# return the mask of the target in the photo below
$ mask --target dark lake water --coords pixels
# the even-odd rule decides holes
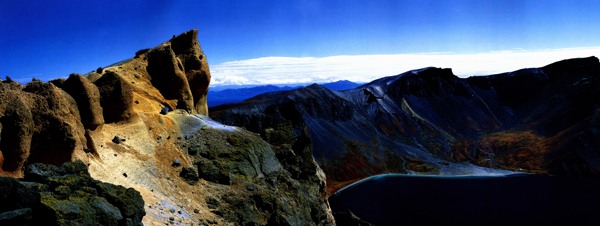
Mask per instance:
[[[329,198],[331,207],[334,212],[349,210],[362,219],[376,225],[600,225],[600,179],[580,179],[550,176],[518,174],[505,176],[462,176],[458,177],[395,175],[383,175],[369,178],[337,192]]]

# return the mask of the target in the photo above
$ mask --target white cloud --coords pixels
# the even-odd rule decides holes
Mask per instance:
[[[522,68],[539,67],[564,59],[600,55],[600,47],[591,47],[589,48],[577,48],[536,51],[506,51],[470,54],[437,53],[419,54],[363,55],[334,56],[317,58],[313,57],[269,57],[225,62],[211,67],[212,80],[211,86],[238,84],[276,84],[299,83],[326,82],[341,80],[348,80],[358,82],[368,82],[381,77],[399,74],[411,70],[430,66],[446,68],[452,68],[456,76],[463,77],[493,74],[517,70]]]

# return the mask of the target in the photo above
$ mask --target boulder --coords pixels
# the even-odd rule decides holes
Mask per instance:
[[[132,107],[133,103],[133,90],[130,84],[126,81],[118,74],[112,71],[108,71],[94,83],[99,88],[100,97],[100,104],[102,108],[102,113],[104,117],[104,121],[107,123],[111,123],[125,121],[134,115]]]
[[[195,185],[198,181],[199,180],[199,176],[197,170],[197,168],[190,166],[186,166],[188,167],[183,167],[180,173],[180,177],[182,177],[187,183],[191,185]]]
[[[141,221],[145,213],[143,200],[138,192],[132,189],[97,181],[91,178],[84,163],[79,161],[76,162],[68,162],[59,166],[37,163],[27,166],[24,180],[10,178],[0,178],[0,225],[142,225]]]
[[[67,80],[63,84],[62,88],[74,98],[79,109],[82,122],[85,128],[93,130],[104,123],[103,111],[100,102],[100,94],[97,86],[81,75],[75,74],[71,74]]]
[[[129,222],[139,222],[133,225],[141,225],[141,221],[145,213],[144,206],[144,202],[139,192],[132,188],[125,188],[121,186],[117,186],[107,183],[99,182],[96,184],[96,188],[98,191],[98,195],[103,197],[120,210],[122,216]]]
[[[31,207],[38,203],[40,199],[40,195],[33,187],[23,183],[16,179],[4,177],[0,177],[0,212],[5,212],[14,210],[18,209],[27,208]]]
[[[121,140],[121,138],[117,136],[114,136],[112,140],[112,142],[116,144],[120,144]]]
[[[168,107],[164,107],[162,108],[161,109],[160,114],[165,115],[169,112],[169,108]]]
[[[22,208],[24,209],[19,209],[2,213],[0,213],[0,225],[31,225],[32,223],[32,209],[30,208]]]

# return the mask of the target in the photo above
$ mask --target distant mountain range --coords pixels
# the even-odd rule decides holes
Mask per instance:
[[[264,93],[291,90],[306,86],[311,84],[287,84],[285,85],[270,85],[250,86],[246,85],[232,86],[227,86],[223,88],[218,87],[209,89],[208,94],[209,97],[207,101],[209,107],[213,107],[224,104],[240,102],[247,99]],[[352,89],[361,85],[360,83],[356,83],[346,80],[342,80],[334,82],[320,84],[320,85],[329,89],[338,91]]]
[[[454,75],[450,69],[425,68],[383,78],[350,90],[334,91],[317,84],[294,90],[260,95],[238,104],[220,106],[210,109],[211,117],[226,124],[241,126],[257,133],[274,145],[300,153],[310,150],[327,175],[328,185],[332,189],[367,176],[390,172],[438,174],[451,175],[465,173],[464,164],[526,172],[584,176],[600,176],[600,63],[596,57],[560,61],[541,68],[524,69],[508,73],[462,79]]]

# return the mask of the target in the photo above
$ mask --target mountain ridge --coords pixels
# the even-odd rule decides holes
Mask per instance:
[[[211,117],[228,124],[240,126],[260,134],[268,140],[267,133],[272,130],[277,131],[281,124],[292,124],[292,129],[279,129],[279,133],[286,133],[298,137],[299,131],[306,131],[303,137],[308,137],[315,157],[325,171],[333,191],[339,187],[333,185],[387,172],[441,174],[461,173],[453,169],[462,164],[536,173],[545,173],[580,176],[591,176],[600,173],[593,160],[599,155],[594,149],[598,144],[590,137],[597,137],[599,102],[592,97],[600,95],[599,85],[600,65],[596,56],[559,61],[541,68],[527,69],[487,76],[459,78],[453,74],[451,70],[431,67],[409,71],[395,76],[385,77],[363,85],[355,89],[327,94],[306,88],[277,94],[259,96],[238,104],[212,108]],[[253,112],[265,112],[261,117]],[[270,109],[289,109],[284,112]]]
[[[286,84],[282,86],[280,85],[266,85],[252,86],[248,87],[246,86],[242,86],[236,89],[234,85],[226,89],[215,91],[211,91],[209,90],[208,94],[210,97],[207,102],[209,107],[214,107],[219,105],[240,102],[246,99],[262,94],[270,92],[274,92],[290,90],[299,88],[308,85],[300,84]],[[350,89],[359,86],[360,84],[351,82],[347,80],[340,80],[335,82],[323,83],[322,85],[330,89],[335,90],[341,90]]]

